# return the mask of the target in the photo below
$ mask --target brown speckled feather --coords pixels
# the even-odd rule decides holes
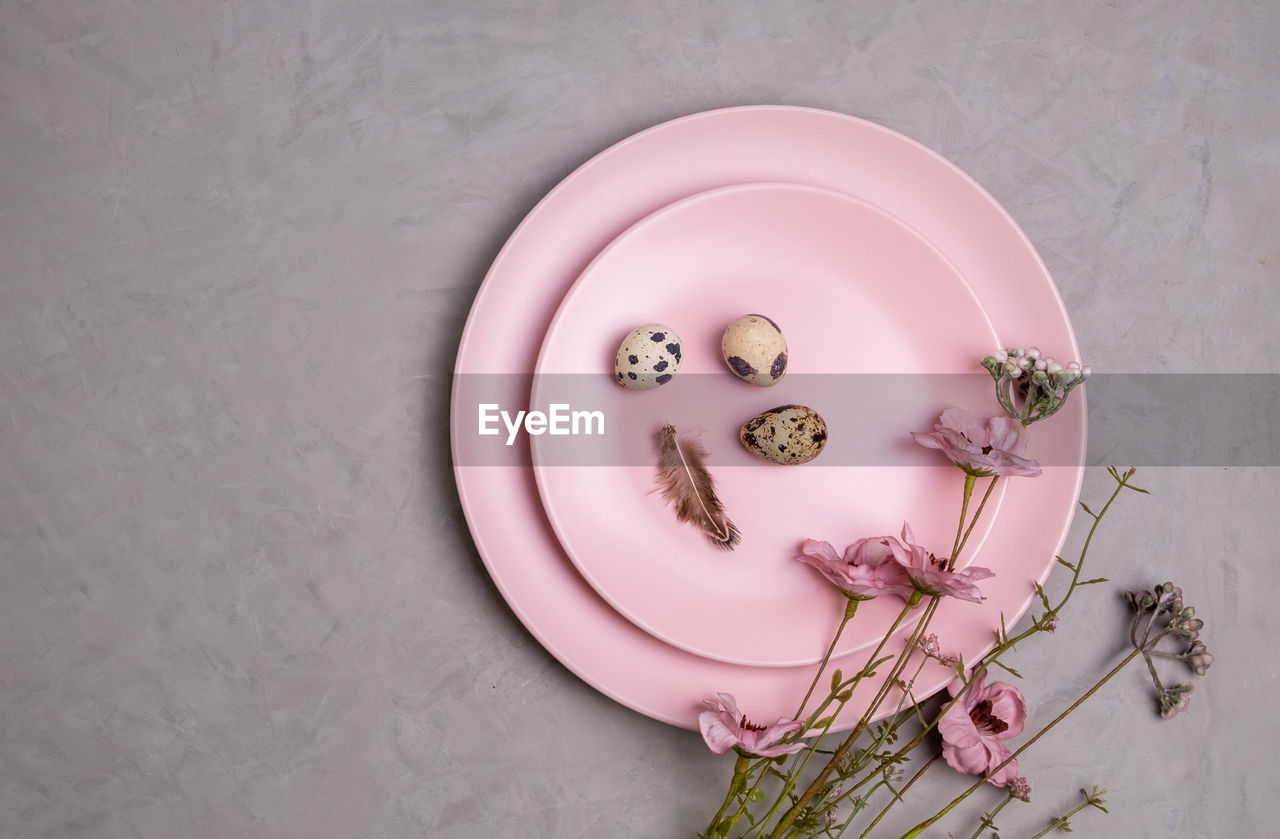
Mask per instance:
[[[739,542],[740,532],[728,517],[715,492],[715,481],[706,466],[707,451],[700,443],[686,437],[679,437],[674,427],[667,423],[658,434],[659,478],[664,497],[673,504],[678,520],[696,525],[702,529],[707,539],[722,550],[732,550]]]

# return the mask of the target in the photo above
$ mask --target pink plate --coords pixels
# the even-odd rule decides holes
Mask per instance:
[[[886,128],[848,116],[814,109],[766,106],[716,110],[660,124],[605,150],[561,182],[524,220],[498,255],[475,300],[459,350],[455,371],[451,425],[456,484],[478,551],[497,587],[526,628],[563,664],[598,690],[641,713],[680,726],[694,728],[701,701],[717,691],[732,692],[755,720],[791,714],[812,677],[813,666],[761,667],[717,661],[676,648],[632,624],[599,597],[566,557],[541,506],[526,445],[505,446],[502,437],[478,435],[478,406],[491,403],[512,411],[529,408],[532,373],[541,343],[564,294],[601,249],[639,219],[696,192],[742,183],[783,182],[827,187],[857,197],[902,219],[935,244],[968,280],[1004,345],[1035,343],[1058,358],[1078,355],[1061,299],[1036,252],[1007,213],[967,175],[929,149]],[[1041,478],[1018,480],[1001,506],[1000,525],[989,534],[979,563],[1001,558],[1001,575],[984,582],[987,604],[947,603],[933,624],[946,646],[973,661],[989,648],[1002,614],[1012,624],[1034,598],[1032,581],[1047,578],[1071,520],[1083,472],[1085,401],[1077,400],[1053,419],[1035,427],[1034,454],[1052,465]],[[927,671],[916,685],[921,696],[944,686],[948,674]],[[857,696],[836,726],[850,726],[859,712]],[[864,534],[828,534],[834,542]]]
[[[944,554],[953,536],[963,476],[910,442],[904,429],[928,429],[940,410],[922,374],[963,374],[964,403],[985,410],[992,390],[989,377],[973,374],[974,362],[998,343],[990,324],[964,279],[939,251],[903,222],[868,203],[831,190],[791,184],[752,184],[713,190],[675,203],[641,221],[604,249],[566,296],[543,343],[531,405],[588,406],[602,417],[601,427],[530,437],[544,507],[566,553],[595,590],[631,621],[674,646],[718,660],[755,665],[792,665],[818,662],[845,602],[817,572],[793,560],[803,537],[841,539],[898,532],[907,516],[919,540]],[[655,487],[654,432],[667,422],[694,430],[712,453],[721,497],[744,536],[732,553],[716,549],[692,526],[679,524]],[[804,466],[775,466],[745,452],[736,437],[741,424],[762,410],[796,402],[815,408],[828,422],[829,442],[820,458]],[[789,373],[769,389],[736,380],[721,359],[720,340],[725,324],[748,312],[766,313],[788,336]],[[621,338],[642,323],[657,321],[674,327],[685,348],[679,374],[659,390],[625,391],[612,379],[614,355]],[[901,600],[867,603],[836,651],[840,656],[878,643],[901,608]],[[868,410],[860,373],[884,376],[879,390],[897,395],[892,409]],[[900,451],[906,468],[884,468],[881,453]],[[970,543],[980,546],[999,499]]]

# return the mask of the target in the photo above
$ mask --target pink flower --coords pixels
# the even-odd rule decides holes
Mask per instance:
[[[719,692],[717,701],[704,701],[705,710],[699,714],[699,728],[709,748],[716,754],[722,754],[732,748],[738,748],[749,754],[761,757],[774,757],[794,753],[806,747],[802,742],[783,744],[778,743],[784,736],[800,729],[804,723],[799,721],[781,719],[771,726],[763,726],[752,723],[738,709],[735,698],[730,694]]]
[[[988,775],[1012,754],[1002,741],[1022,733],[1026,718],[1025,699],[1014,686],[1001,682],[985,685],[985,670],[980,668],[973,673],[970,688],[939,719],[938,730],[943,740],[942,754],[949,765],[958,771],[969,774]],[[988,778],[992,784],[1003,787],[1017,777],[1017,760],[1011,760]],[[960,694],[963,684],[957,680],[949,688],[953,696]]]
[[[950,596],[979,604],[985,599],[975,582],[995,576],[994,572],[984,567],[972,566],[958,570],[947,570],[948,560],[936,556],[921,546],[914,543],[913,534],[908,524],[904,523],[901,540],[885,537],[895,555],[916,590],[930,596]]]
[[[895,559],[894,551],[884,538],[863,538],[848,546],[841,558],[830,543],[811,539],[805,540],[796,559],[814,567],[852,600],[866,600],[885,594],[897,594],[908,600],[914,590],[905,570]]]
[[[979,477],[996,475],[1034,477],[1041,474],[1040,465],[1035,460],[1025,457],[1029,439],[1024,428],[1017,420],[1007,416],[993,417],[984,423],[966,410],[954,407],[944,410],[932,433],[910,432],[914,441],[925,447],[939,450],[949,459],[967,473]]]

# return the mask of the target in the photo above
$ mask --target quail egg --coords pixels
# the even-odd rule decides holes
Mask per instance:
[[[722,354],[727,365],[736,376],[756,386],[769,387],[777,383],[786,371],[788,360],[787,344],[781,330],[773,320],[761,314],[749,314],[738,318],[729,324],[722,336]]]
[[[623,340],[616,354],[614,372],[617,383],[624,388],[631,390],[651,390],[671,380],[680,367],[682,356],[681,339],[673,329],[663,324],[651,323],[632,330]]]
[[[761,413],[744,424],[740,431],[740,441],[749,452],[768,461],[786,465],[806,463],[817,457],[825,447],[827,440],[827,425],[821,416],[811,408],[799,405],[784,405]]]

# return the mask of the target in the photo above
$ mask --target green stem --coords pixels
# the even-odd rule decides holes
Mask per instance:
[[[992,810],[981,818],[978,826],[968,839],[980,839],[982,832],[989,828],[994,829],[994,820],[999,814],[1015,797],[1011,794],[1007,794],[1005,798],[998,803]]]
[[[842,760],[846,757],[902,674],[919,639],[923,637],[938,606],[939,598],[935,596],[931,600],[887,677],[883,681],[863,716],[824,768],[796,802],[787,810],[778,826],[769,835],[770,839],[779,839],[813,798]],[[962,507],[950,564],[954,564],[956,557],[966,542],[974,524],[980,518],[991,495],[997,479],[993,477],[966,530],[965,524],[977,477],[966,473],[963,487]],[[891,628],[882,639],[869,661],[875,661],[909,609],[919,602],[921,595],[917,592]],[[772,818],[778,807],[776,803],[768,818]]]
[[[924,724],[923,719],[920,714],[918,705],[914,703],[914,699],[907,691],[903,696],[893,714],[896,718],[881,731],[877,737],[862,751],[866,753],[871,753],[880,749],[891,734],[895,733],[907,717],[896,717],[902,712],[902,706],[908,698],[912,699],[917,718]],[[840,795],[827,802],[816,812],[820,816],[832,810],[845,800],[851,797],[854,792],[870,780],[872,776],[868,776],[859,781],[853,787],[846,787]],[[909,684],[914,684],[928,659],[922,658]],[[874,774],[879,774],[885,765],[881,765]],[[860,766],[852,770],[857,771]]]
[[[795,719],[801,719],[804,709],[817,686],[844,629],[856,613],[859,601],[851,599],[847,602],[844,614],[833,639],[821,661],[817,672],[795,715]],[[812,746],[798,759],[798,766],[794,766],[788,774],[791,778],[799,774],[816,748],[817,742],[826,732],[825,728],[818,735]],[[795,786],[793,781],[786,786],[784,793],[780,795],[762,823],[767,825],[769,819],[776,813],[785,797],[785,793]],[[815,720],[831,703],[833,696],[829,696],[811,716]],[[764,775],[756,779],[748,795],[758,787]],[[851,682],[848,691],[860,680],[863,674],[859,673]],[[745,809],[747,801],[744,797],[743,804],[735,818]]]
[[[1070,819],[1087,808],[1094,805],[1094,798],[1090,796],[1086,793],[1086,800],[1063,815],[1055,818],[1048,826],[1030,837],[1030,839],[1041,839],[1051,833],[1066,828],[1069,833],[1070,828],[1066,827]],[[1095,787],[1095,794],[1098,792]]]
[[[962,542],[968,507],[976,481],[976,476],[966,472],[964,480],[962,504],[957,530],[951,554],[952,562],[958,553]]]
[[[999,765],[993,768],[984,776],[931,817],[904,834],[900,839],[912,839],[937,822],[984,784],[989,776],[993,774],[1015,759],[1063,720],[1096,692],[1135,658],[1139,655],[1140,650],[1134,650],[1123,659],[1079,698],[1015,751]]]
[[[941,753],[935,753],[929,760],[922,765],[900,790],[895,791],[894,795],[876,817],[864,830],[857,839],[866,839],[878,823],[882,820],[892,807],[929,768],[941,757]]]
[[[954,568],[957,558],[967,543],[975,525],[981,516],[987,502],[991,496],[1000,476],[993,476],[979,504],[978,508],[964,533],[963,537],[959,542],[952,554],[949,564],[949,568]]]
[[[840,744],[827,763],[797,801],[787,810],[778,826],[768,836],[772,839],[780,839],[802,811],[812,800],[834,771],[849,753],[857,739],[869,723],[869,718],[873,710],[874,704],[863,716],[847,738]],[[870,656],[858,678],[879,658],[889,640],[905,618],[921,599],[919,593],[915,593],[907,602]],[[793,780],[778,798],[774,806],[762,821],[763,826],[777,813],[787,794],[794,786]],[[792,775],[793,779],[804,768],[805,762]],[[803,759],[806,763],[812,751]]]
[[[1057,604],[1048,609],[1046,614],[1059,614],[1080,586],[1080,579],[1093,537],[1102,520],[1122,491],[1129,487],[1128,481],[1134,472],[1130,470],[1122,476],[1116,473],[1117,486],[1101,509],[1096,515],[1091,513],[1094,519],[1075,563],[1073,575],[1067,590]],[[967,681],[960,692],[946,703],[933,722],[902,747],[890,758],[880,763],[870,772],[854,783],[850,791],[859,789],[871,780],[892,761],[900,760],[921,744],[926,736],[935,728],[939,719],[955,703],[961,700],[970,687]],[[1033,625],[1022,632],[998,644],[983,659],[988,664],[992,664],[1022,641],[1043,630]],[[1136,616],[1133,623],[1135,628],[1140,616]],[[1134,634],[1133,643],[1136,647],[1138,643]]]
[[[739,753],[735,762],[734,771],[724,802],[713,817],[707,831],[707,837],[713,837],[717,835],[716,830],[722,818],[732,802],[743,790],[749,765],[751,761],[746,755]]]
[[[831,642],[820,662],[814,677],[793,718],[801,720],[804,709],[821,679],[826,667],[845,628],[855,615],[860,601],[853,599],[848,599],[843,616]]]

